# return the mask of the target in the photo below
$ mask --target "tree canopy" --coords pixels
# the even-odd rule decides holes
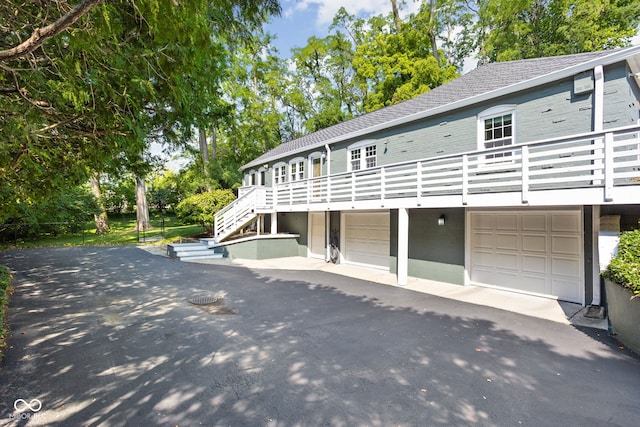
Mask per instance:
[[[177,143],[187,138],[194,125],[208,122],[216,114],[214,101],[221,97],[220,83],[227,74],[230,55],[228,47],[246,37],[271,14],[280,12],[277,1],[238,0],[177,2],[172,0],[143,0],[81,1],[76,6],[91,6],[84,14],[49,38],[40,38],[35,48],[21,49],[25,42],[74,9],[65,1],[48,2],[8,0],[0,5],[0,52],[22,51],[21,55],[7,54],[0,59],[0,180],[3,184],[0,191],[1,220],[11,216],[13,206],[87,180],[89,170],[108,171],[139,167],[142,154],[154,138]]]

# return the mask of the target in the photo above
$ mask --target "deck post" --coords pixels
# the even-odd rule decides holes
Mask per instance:
[[[406,286],[408,282],[408,260],[409,220],[408,209],[404,208],[398,208],[398,237],[397,260],[397,284],[400,286]]]
[[[277,226],[277,213],[278,212],[275,211],[271,212],[271,235],[276,234],[278,233]]]

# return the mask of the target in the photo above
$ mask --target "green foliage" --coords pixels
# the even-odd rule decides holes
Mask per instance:
[[[214,223],[214,214],[236,199],[234,195],[230,190],[214,190],[209,192],[193,195],[181,201],[176,208],[176,214],[179,219],[186,222],[197,223],[211,229]]]
[[[6,222],[12,224],[26,224],[27,226],[14,229],[15,226],[0,229],[0,239],[7,240],[14,238],[32,238],[46,232],[62,233],[80,230],[80,223],[91,221],[93,215],[100,212],[100,208],[95,197],[86,186],[77,186],[69,189],[59,194],[52,194],[47,197],[41,198],[34,201],[26,201],[17,205],[12,217],[6,218]],[[69,225],[57,224],[52,227],[50,223],[70,223]]]
[[[98,204],[94,196],[86,186],[79,186],[68,189],[60,194],[53,194],[45,198],[40,199],[34,202],[24,202],[19,205],[19,215],[12,218],[12,223],[20,222],[32,224],[51,222],[81,222],[89,220],[93,215],[100,212]]]
[[[621,233],[616,256],[612,260],[607,269],[603,273],[604,277],[627,288],[635,295],[640,294],[640,229],[629,231]]]
[[[560,55],[609,49],[628,45],[632,36],[636,34],[640,19],[640,3],[636,0],[552,0],[545,1],[530,0],[479,0],[479,10],[476,31],[478,35],[480,54],[493,61],[502,61]]]
[[[107,182],[101,185],[102,193],[102,201],[106,211],[109,213],[121,214],[122,213],[132,212],[136,204],[135,183],[130,177],[127,179],[122,179],[115,182]]]
[[[5,345],[7,327],[5,324],[5,315],[11,293],[11,276],[9,268],[3,265],[0,265],[0,361],[2,360],[3,352]]]
[[[173,209],[179,201],[179,196],[177,186],[176,176],[170,171],[166,171],[162,174],[158,174],[153,177],[151,181],[149,190],[147,192],[150,206],[156,210],[162,212],[168,209]]]

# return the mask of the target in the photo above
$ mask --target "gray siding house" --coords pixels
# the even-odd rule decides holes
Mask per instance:
[[[485,65],[423,95],[282,144],[243,166],[244,181],[237,200],[216,215],[217,242],[223,242],[251,223],[264,247],[254,246],[248,257],[299,255],[329,259],[331,242],[339,248],[338,262],[358,264],[396,273],[399,286],[405,284],[410,276],[463,285],[489,286],[585,304],[601,304],[600,265],[607,258],[605,241],[622,227],[637,224],[640,214],[640,46],[624,49]]]

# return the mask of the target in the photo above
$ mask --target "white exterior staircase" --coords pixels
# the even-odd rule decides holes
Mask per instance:
[[[233,202],[215,214],[215,219],[214,230],[217,242],[221,242],[230,237],[256,219],[260,213],[272,212],[272,189],[267,187],[253,187],[245,191],[241,190],[238,198]]]

